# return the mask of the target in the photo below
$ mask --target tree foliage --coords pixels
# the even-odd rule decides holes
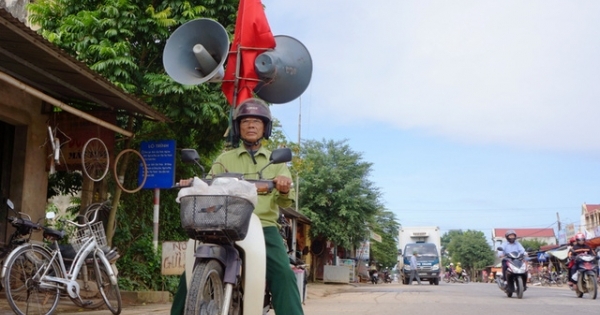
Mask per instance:
[[[548,245],[547,242],[537,239],[529,239],[527,240],[523,239],[518,241],[521,243],[521,244],[528,252],[531,251],[537,252],[542,246]]]
[[[452,262],[456,263],[460,262],[464,268],[471,270],[476,269],[480,269],[486,266],[493,264],[494,260],[494,252],[489,245],[485,238],[485,235],[480,231],[470,230],[464,231],[461,230],[457,231],[451,231],[443,236],[442,239],[450,240],[447,246],[447,250]]]
[[[312,140],[304,142],[300,150],[300,158],[303,164],[300,169],[295,170],[300,178],[300,195],[299,199],[301,212],[311,219],[311,233],[313,237],[323,236],[340,246],[351,248],[369,237],[369,225],[374,222],[373,218],[381,207],[378,199],[380,195],[379,191],[368,178],[372,164],[362,161],[361,154],[354,152],[345,141],[316,141]]]
[[[398,222],[394,213],[390,211],[379,209],[375,215],[372,225],[372,231],[381,236],[382,240],[381,242],[371,240],[371,250],[372,258],[384,267],[391,269],[397,264],[398,257],[397,252],[399,231],[400,225]]]

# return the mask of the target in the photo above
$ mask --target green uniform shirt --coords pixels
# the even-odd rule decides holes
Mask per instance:
[[[209,175],[216,175],[227,172],[232,173],[239,173],[243,174],[245,179],[258,179],[258,173],[264,166],[268,164],[271,152],[262,146],[254,155],[256,162],[255,165],[250,154],[244,147],[242,147],[223,153],[217,158],[210,171]],[[275,188],[271,193],[258,196],[258,202],[253,212],[260,218],[263,227],[272,226],[278,227],[279,207],[289,207],[293,204],[294,192],[291,188],[289,194],[280,194]],[[282,163],[280,164],[273,164],[264,169],[262,173],[262,179],[272,179],[279,175],[285,176],[291,178],[291,174],[286,164]]]

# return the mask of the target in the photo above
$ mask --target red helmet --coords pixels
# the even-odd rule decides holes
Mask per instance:
[[[570,245],[571,244],[575,243],[576,239],[574,235],[573,238],[572,236],[569,240]]]
[[[581,241],[579,240],[585,241],[586,237],[585,238],[585,234],[581,233],[577,233],[575,236],[576,241]]]

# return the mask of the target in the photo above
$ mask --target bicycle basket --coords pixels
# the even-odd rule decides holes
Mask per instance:
[[[254,207],[252,203],[246,199],[240,197],[224,195],[189,195],[180,198],[180,214],[182,226],[191,238],[201,240],[213,237],[226,237],[234,241],[242,240],[246,237],[250,220]]]
[[[79,229],[68,239],[76,252],[78,252],[81,248],[92,236],[95,237],[99,247],[103,247],[107,246],[107,241],[105,232],[102,221],[90,224],[90,226]]]

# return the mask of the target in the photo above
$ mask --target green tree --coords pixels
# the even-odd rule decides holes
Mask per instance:
[[[519,240],[519,241],[524,248],[529,252],[536,252],[543,246],[548,245],[547,242],[542,241],[538,239],[527,239],[529,240],[521,239],[523,240]]]
[[[380,192],[368,178],[371,168],[371,163],[363,162],[361,154],[354,152],[349,146],[346,140],[337,142],[332,140],[319,142],[312,140],[303,143],[300,152],[300,158],[303,164],[300,169],[295,170],[300,178],[300,185],[301,191],[299,200],[301,212],[311,219],[311,233],[313,237],[323,236],[335,243],[346,248],[352,248],[369,237],[369,224],[373,223],[374,217],[381,208],[379,201]]]
[[[469,270],[477,270],[494,263],[494,252],[486,240],[485,236],[482,231],[468,230],[464,232],[458,231],[450,233],[451,239],[447,247],[452,262],[456,263],[461,262],[463,268],[467,268]]]
[[[382,240],[381,242],[371,240],[371,250],[372,258],[383,266],[388,268],[391,270],[397,263],[398,258],[397,254],[398,242],[398,238],[400,225],[397,221],[395,214],[393,212],[379,209],[374,217],[374,222],[372,225],[372,231],[381,236]]]

